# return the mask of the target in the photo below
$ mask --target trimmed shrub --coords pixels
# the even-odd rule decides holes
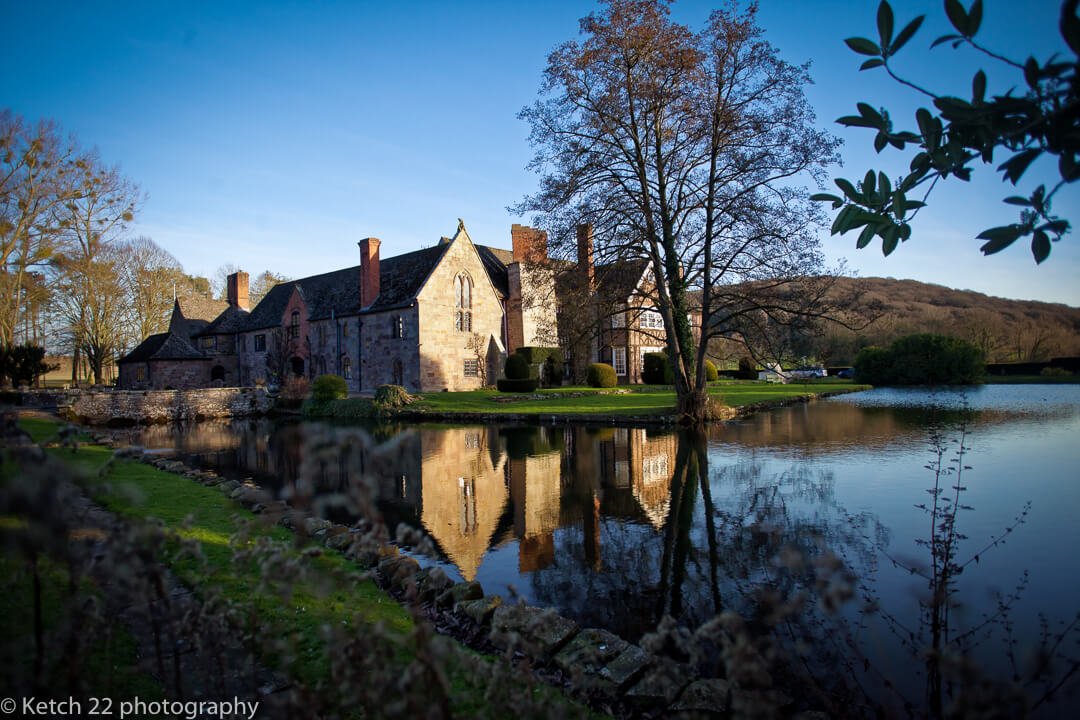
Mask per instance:
[[[705,377],[707,382],[712,382],[719,379],[719,374],[717,368],[711,361],[706,359],[704,362],[705,372]]]
[[[334,374],[324,374],[315,378],[312,384],[312,398],[316,401],[320,402],[346,398],[348,394],[348,388],[345,379],[338,375]]]
[[[503,378],[497,380],[497,389],[502,392],[532,392],[536,390],[538,386],[538,380],[534,378]]]
[[[666,353],[660,352],[645,353],[643,360],[642,381],[647,384],[667,384],[673,381]]]
[[[516,353],[509,355],[506,361],[504,371],[507,379],[518,380],[529,379],[530,375],[530,367],[528,362],[524,355]]]
[[[557,364],[561,365],[564,359],[562,349],[557,347],[546,347],[524,346],[515,350],[515,354],[523,356],[528,364],[533,365],[540,365],[551,359]]]
[[[374,402],[377,407],[382,408],[397,408],[406,406],[413,402],[413,398],[403,386],[389,384],[379,386],[376,390],[374,396]]]
[[[588,385],[592,387],[603,388],[615,387],[617,383],[617,378],[614,367],[609,364],[603,363],[594,363],[589,365],[586,378]]]
[[[982,381],[985,370],[984,360],[980,350],[970,343],[953,337],[929,334],[916,334],[897,339],[887,349],[870,347],[861,350],[855,360],[854,367],[856,380],[874,385],[949,385],[978,383]]]

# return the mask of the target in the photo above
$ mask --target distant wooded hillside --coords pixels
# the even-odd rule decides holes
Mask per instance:
[[[1080,356],[1080,309],[1062,304],[1004,299],[966,290],[958,290],[934,284],[887,278],[843,279],[838,282],[838,292],[849,290],[856,282],[864,288],[866,301],[880,303],[884,313],[864,330],[851,331],[840,328],[825,328],[824,336],[813,341],[817,356],[826,363],[834,365],[849,364],[859,349],[868,345],[886,345],[898,337],[910,334],[928,332],[958,337],[972,342],[984,352],[989,362],[1040,361],[1062,356]]]

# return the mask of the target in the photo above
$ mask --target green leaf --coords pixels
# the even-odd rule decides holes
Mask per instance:
[[[1015,185],[1033,161],[1042,153],[1042,149],[1036,149],[1032,148],[1023,151],[1015,155],[996,169],[1004,174],[1006,179],[1010,180]]]
[[[968,15],[959,0],[945,0],[945,7],[946,13],[950,22],[957,31],[962,35],[967,36]]]
[[[871,242],[875,235],[875,227],[868,224],[861,232],[857,240],[856,245],[856,249],[863,249]]]
[[[865,61],[860,67],[860,71],[871,69],[885,65],[884,61],[879,58],[872,58]]]
[[[867,38],[854,37],[845,39],[845,44],[852,50],[859,54],[874,56],[881,56],[881,51],[879,46]]]
[[[834,179],[834,182],[844,193],[846,197],[857,201],[861,198],[861,194],[856,189],[852,182],[842,178]]]
[[[1003,202],[1009,204],[1030,207],[1032,202],[1027,198],[1019,196],[1012,196],[1005,198]]]
[[[876,152],[880,153],[888,143],[888,138],[886,134],[879,132],[875,137],[873,144]]]
[[[889,54],[894,55],[906,44],[920,27],[925,18],[923,14],[913,20],[901,30],[894,41],[889,48]]]
[[[901,223],[899,226],[899,235],[901,240],[904,241],[910,239],[911,232],[911,228],[909,224],[905,223]],[[918,203],[921,205],[923,203]]]
[[[989,240],[979,249],[986,255],[994,254],[1006,248],[1018,239],[1024,233],[1024,226],[1017,224],[992,228],[984,231],[977,236],[977,239],[982,239]]]
[[[886,174],[882,171],[879,171],[878,176],[878,186],[879,190],[883,195],[887,196],[892,194],[892,190],[890,181]]]
[[[1068,231],[1070,226],[1068,220],[1056,219],[1041,226],[1040,229],[1055,233],[1060,236]]]
[[[860,127],[875,128],[877,127],[875,123],[861,116],[844,116],[837,119],[836,123],[850,127]]]
[[[1034,233],[1031,245],[1031,250],[1037,264],[1041,264],[1049,255],[1051,249],[1050,240],[1046,233],[1037,229]]]
[[[892,201],[894,217],[899,221],[903,219],[906,209],[907,202],[906,197],[903,191],[898,189],[893,195]]]
[[[980,27],[983,14],[982,0],[975,0],[967,14],[968,19],[967,26],[967,31],[965,34],[969,37],[976,35]]]
[[[894,22],[893,12],[887,0],[882,0],[877,11],[877,24],[879,32],[880,42],[882,48],[888,48],[891,42]]]
[[[809,199],[816,202],[831,202],[834,209],[841,207],[844,203],[843,199],[834,195],[826,193],[817,193],[812,195],[811,195]]]
[[[949,34],[940,37],[935,40],[931,45],[931,49],[941,44],[954,40],[960,39],[962,36],[955,34]]]
[[[869,104],[862,102],[857,102],[857,108],[861,115],[869,121],[873,123],[873,127],[885,130],[886,121],[879,111]]]
[[[984,100],[986,90],[987,80],[985,73],[980,69],[975,75],[973,79],[973,103],[982,103]]]
[[[1034,89],[1037,88],[1040,75],[1040,70],[1038,62],[1034,57],[1029,57],[1024,65],[1024,74],[1025,80],[1030,88]]]
[[[1059,171],[1062,179],[1068,182],[1072,182],[1080,178],[1080,164],[1078,164],[1074,155],[1069,152],[1063,152],[1059,157]]]
[[[862,186],[862,192],[868,195],[873,194],[875,191],[876,178],[874,170],[868,170],[864,178]]]
[[[837,215],[831,227],[830,234],[834,235],[838,234],[842,234],[847,231],[851,227],[849,223],[857,209],[854,205],[846,205]]]
[[[883,240],[882,249],[885,256],[889,255],[895,250],[899,243],[898,226],[893,224],[890,224],[883,234]]]
[[[1075,13],[1062,13],[1060,24],[1060,28],[1062,36],[1071,50],[1076,54],[1080,56],[1080,20]]]

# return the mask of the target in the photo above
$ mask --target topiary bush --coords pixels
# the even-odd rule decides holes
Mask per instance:
[[[719,374],[717,368],[711,361],[706,359],[704,363],[706,382],[712,382],[719,379]]]
[[[653,352],[645,354],[643,358],[642,381],[647,384],[664,384],[668,382],[668,378],[670,374],[667,355],[662,352]]]
[[[505,363],[504,372],[507,379],[516,380],[528,379],[530,376],[530,366],[526,358],[523,355],[516,353],[509,355]]]
[[[536,391],[538,384],[538,380],[534,378],[502,378],[497,380],[497,389],[502,392],[519,392],[523,393]]]
[[[312,398],[316,401],[322,402],[340,399],[345,399],[348,395],[348,387],[345,379],[338,375],[334,374],[324,374],[315,378],[312,384]]]
[[[375,391],[374,400],[374,404],[378,407],[383,409],[404,407],[412,403],[414,399],[406,390],[403,386],[388,384],[379,386]]]
[[[603,363],[592,363],[588,368],[586,377],[587,383],[590,387],[605,388],[615,387],[617,383],[617,378],[614,367],[609,364]]]

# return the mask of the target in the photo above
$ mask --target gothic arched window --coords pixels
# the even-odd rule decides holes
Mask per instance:
[[[458,331],[471,332],[472,327],[471,316],[471,308],[472,282],[468,275],[462,274],[455,278],[454,292],[455,298],[455,327]]]

